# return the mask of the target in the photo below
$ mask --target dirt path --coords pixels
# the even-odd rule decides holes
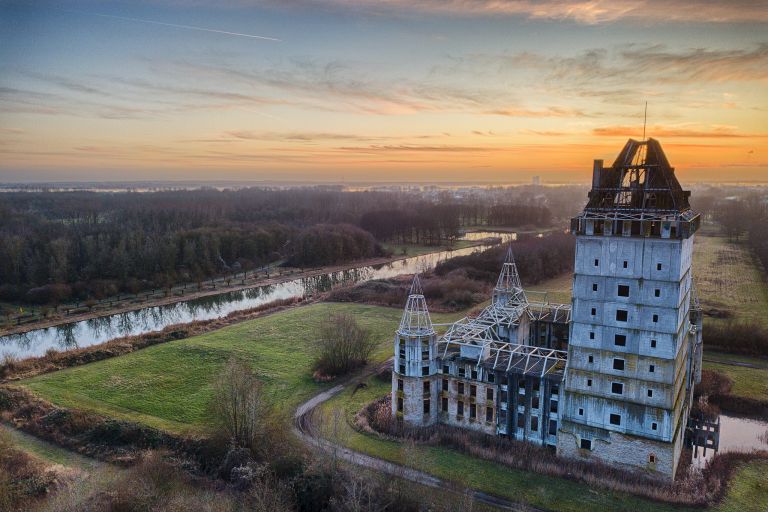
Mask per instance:
[[[227,286],[223,284],[217,285],[217,288],[192,292],[179,296],[173,295],[169,297],[150,299],[140,303],[128,304],[107,309],[65,316],[60,316],[9,328],[0,329],[0,336],[22,334],[30,331],[102,317],[125,313],[142,309],[173,304],[196,299],[265,286],[274,285],[298,279],[315,277],[329,273],[339,272],[372,266],[388,264],[410,258],[409,256],[396,256],[373,258],[340,265],[330,266],[257,280],[243,285],[233,285]],[[479,241],[460,248],[463,249],[483,245],[484,241]],[[432,253],[426,253],[417,256],[423,256],[450,249],[441,247]]]
[[[349,463],[367,468],[384,474],[403,479],[463,497],[468,495],[478,502],[504,510],[508,510],[520,512],[545,512],[541,509],[537,509],[525,504],[518,503],[473,489],[461,489],[449,482],[440,479],[428,473],[397,464],[361,453],[331,442],[319,436],[313,427],[312,420],[313,413],[318,406],[340,393],[353,380],[364,379],[380,370],[383,365],[379,365],[349,379],[328,390],[321,392],[299,406],[295,412],[293,431],[304,443]]]
[[[16,447],[52,464],[73,468],[86,472],[90,472],[103,466],[105,463],[79,454],[59,446],[40,439],[32,435],[17,429],[5,423],[0,423],[0,432],[8,433]]]

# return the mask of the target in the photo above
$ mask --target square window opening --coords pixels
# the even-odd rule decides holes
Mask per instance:
[[[610,414],[609,421],[611,425],[615,425],[620,426],[621,424],[621,416],[618,414]]]
[[[615,319],[616,317],[616,321],[627,322],[628,318],[628,311],[626,310],[617,309]]]

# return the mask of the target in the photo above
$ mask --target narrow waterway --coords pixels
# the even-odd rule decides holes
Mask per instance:
[[[232,312],[253,308],[276,300],[310,296],[316,293],[330,290],[338,286],[426,271],[433,268],[441,261],[487,249],[491,245],[481,245],[468,248],[443,251],[404,259],[382,265],[362,267],[305,278],[296,279],[273,285],[261,286],[188,300],[166,305],[143,308],[128,312],[106,316],[30,331],[26,333],[0,337],[0,360],[8,353],[18,358],[40,356],[50,349],[62,351],[101,343],[115,338],[160,330],[170,325],[224,317]],[[505,242],[516,239],[516,233],[486,232],[470,232],[461,239],[475,241],[492,238]]]
[[[768,421],[763,421],[729,416],[720,414],[720,432],[718,452],[748,452],[754,450],[768,450]],[[693,448],[692,468],[703,468],[706,464],[715,454],[715,450],[699,448]]]

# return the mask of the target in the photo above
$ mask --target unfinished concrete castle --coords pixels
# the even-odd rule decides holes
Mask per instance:
[[[465,318],[449,326],[444,335],[437,337],[417,278],[415,278],[395,340],[392,391],[392,412],[409,425],[427,426],[442,423],[555,447],[560,456],[600,459],[604,462],[649,469],[672,478],[679,462],[695,385],[701,377],[701,312],[697,306],[691,276],[693,237],[701,218],[689,208],[689,192],[683,191],[658,142],[652,139],[641,142],[629,140],[611,168],[595,160],[591,193],[584,211],[570,222],[577,241],[571,306],[533,300],[523,291],[512,253],[508,252],[489,306],[474,318]]]

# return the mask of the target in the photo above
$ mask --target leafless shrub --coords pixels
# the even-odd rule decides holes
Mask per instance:
[[[219,425],[235,446],[249,449],[254,455],[263,456],[271,450],[270,435],[274,430],[272,413],[263,395],[261,383],[247,363],[231,357],[214,384],[212,407]]]
[[[338,376],[347,373],[353,369],[366,364],[372,352],[376,346],[376,341],[372,338],[369,330],[361,327],[352,315],[344,313],[330,315],[321,325],[319,331],[318,347],[313,369],[320,375]]]

